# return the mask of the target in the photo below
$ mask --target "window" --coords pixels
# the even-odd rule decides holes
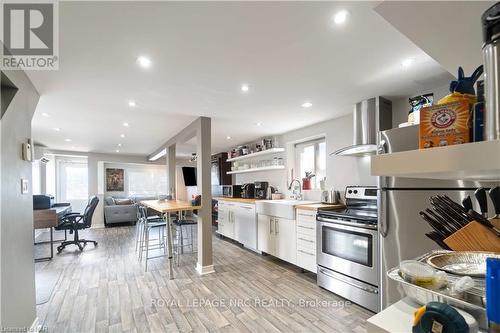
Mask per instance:
[[[66,202],[71,203],[73,211],[82,212],[84,209],[88,200],[88,163],[86,158],[75,158],[70,157],[66,158],[57,158],[57,193],[56,197],[58,202]]]
[[[41,171],[40,162],[39,160],[32,162],[32,191],[34,195],[37,194],[41,194]]]
[[[306,172],[311,172],[316,175],[311,181],[312,189],[320,189],[320,181],[326,177],[326,146],[325,137],[320,139],[300,143],[295,145],[295,176],[301,179],[305,178]]]
[[[129,169],[127,170],[128,180],[128,195],[156,195],[163,194],[167,193],[167,175],[165,166],[160,168]]]

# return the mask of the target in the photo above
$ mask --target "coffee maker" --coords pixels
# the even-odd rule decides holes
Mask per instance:
[[[242,185],[242,193],[241,197],[244,198],[248,199],[251,198],[255,198],[255,187],[254,183],[246,183]]]
[[[258,199],[267,199],[267,195],[269,184],[270,183],[266,182],[257,181],[254,183],[255,187],[255,198]]]

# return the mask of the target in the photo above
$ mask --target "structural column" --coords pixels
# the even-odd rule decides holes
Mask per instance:
[[[176,145],[175,143],[167,147],[167,157],[168,179],[168,190],[173,197],[173,199],[177,199],[176,184]]]
[[[196,123],[197,155],[197,179],[198,191],[201,196],[201,201],[202,209],[198,211],[198,260],[196,268],[197,272],[202,275],[214,272],[212,249],[212,206],[211,183],[211,119],[206,117],[200,117]]]

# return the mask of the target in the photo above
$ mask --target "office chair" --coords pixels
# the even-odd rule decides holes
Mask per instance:
[[[61,220],[55,229],[58,230],[69,230],[70,234],[74,233],[74,239],[70,241],[63,241],[57,248],[57,252],[59,253],[68,245],[72,244],[77,245],[80,251],[83,251],[83,247],[89,242],[93,243],[95,247],[99,244],[96,241],[81,239],[80,240],[78,230],[90,228],[92,223],[92,217],[96,207],[97,207],[99,200],[95,195],[89,201],[85,210],[83,214],[77,213],[70,213],[62,217]]]

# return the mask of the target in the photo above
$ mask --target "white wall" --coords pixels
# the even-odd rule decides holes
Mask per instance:
[[[293,145],[297,142],[321,136],[326,137],[327,169],[327,188],[334,187],[338,190],[343,191],[347,185],[376,185],[377,178],[370,176],[370,162],[369,158],[333,156],[328,155],[336,150],[347,146],[352,145],[353,127],[353,123],[352,114],[342,117],[330,120],[283,134],[279,139],[286,149],[284,157],[288,168],[293,167],[293,162],[289,155],[293,155]],[[261,181],[268,181],[270,185],[277,186],[288,195],[287,186],[290,179],[289,171],[271,171],[251,174],[240,174],[236,175],[236,184],[241,184],[246,182]],[[316,200],[320,199],[320,191],[312,191],[310,192],[305,192],[305,199]]]
[[[104,172],[103,170],[104,177],[106,177],[106,169],[111,168],[124,169],[124,191],[107,191],[104,184],[104,193],[105,197],[107,196],[124,197],[128,197],[130,194],[128,190],[129,178],[129,172],[132,171],[160,172],[163,171],[165,175],[165,180],[167,175],[167,169],[166,165],[141,164],[133,163],[103,163]],[[161,191],[156,194],[158,195],[163,195],[167,193],[168,189],[165,183],[165,188]]]
[[[176,196],[178,200],[188,201],[193,199],[193,195],[198,195],[198,186],[190,186],[186,187],[184,181],[182,170],[182,167],[196,167],[196,162],[190,162],[189,160],[177,159],[176,162]]]
[[[0,216],[0,298],[0,327],[21,328],[21,327],[30,328],[36,317],[35,298],[33,233],[32,166],[30,162],[21,159],[21,145],[31,139],[31,121],[39,98],[39,94],[23,71],[17,70],[4,72],[8,77],[19,89],[0,122],[1,146],[0,154],[1,174],[1,193],[0,200],[2,209]],[[21,195],[21,178],[29,180],[29,192]],[[0,47],[4,46],[0,42]]]
[[[159,165],[166,164],[166,160],[162,159],[152,162],[147,160],[146,156],[110,154],[93,153],[66,151],[48,150],[46,152],[57,155],[78,156],[87,156],[88,160],[88,168],[89,196],[96,195],[99,199],[99,203],[94,214],[92,225],[93,228],[100,228],[104,227],[104,221],[103,202],[105,194],[105,184],[104,163],[127,163],[148,164]]]
[[[333,152],[340,148],[352,145],[353,127],[353,121],[352,114],[342,117],[333,119],[280,135],[279,140],[286,151],[283,155],[286,161],[287,170],[242,174],[236,175],[236,184],[258,181],[267,181],[273,186],[278,186],[280,190],[288,196],[287,186],[290,180],[290,168],[294,168],[294,143],[323,136],[326,138],[327,165],[327,189],[333,187],[337,190],[344,191],[347,185],[377,185],[377,178],[370,175],[370,157],[328,156]],[[409,109],[408,98],[427,93],[434,93],[434,100],[436,101],[448,94],[449,84],[442,84],[436,85],[429,84],[429,90],[415,92],[413,95],[393,99],[393,127],[397,127],[399,123],[406,122]],[[320,190],[314,191],[304,191],[305,199],[320,200]]]

